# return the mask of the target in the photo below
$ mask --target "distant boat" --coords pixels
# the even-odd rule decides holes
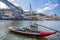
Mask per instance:
[[[42,36],[47,36],[57,33],[55,32],[50,32],[40,31],[36,31],[25,28],[22,29],[18,27],[8,27],[10,30],[21,34],[30,35]]]

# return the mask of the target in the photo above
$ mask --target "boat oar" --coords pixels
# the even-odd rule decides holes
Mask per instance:
[[[60,33],[60,31],[50,28],[46,26],[40,25],[38,23],[39,26],[52,30]]]

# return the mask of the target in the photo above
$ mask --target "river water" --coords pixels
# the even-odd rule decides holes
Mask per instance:
[[[7,20],[9,21],[5,20],[0,20],[0,40],[41,40],[37,38],[35,38],[31,36],[22,35],[17,33],[12,32],[7,28],[10,26],[12,26],[23,27],[21,28],[25,27],[29,28],[30,24],[30,21],[15,21]],[[32,21],[32,25],[34,23],[42,24],[40,25],[48,26],[49,27],[60,31],[60,21]],[[60,40],[60,33],[58,33],[48,36],[44,37],[49,40]],[[46,28],[44,28],[40,26],[38,26],[38,30],[51,31],[53,31]]]

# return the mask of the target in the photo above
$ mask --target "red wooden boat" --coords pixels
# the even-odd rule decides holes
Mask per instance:
[[[50,32],[40,31],[36,31],[25,28],[22,29],[17,27],[7,27],[12,31],[17,32],[22,34],[33,35],[38,35],[43,36],[47,36],[57,33],[55,32]]]

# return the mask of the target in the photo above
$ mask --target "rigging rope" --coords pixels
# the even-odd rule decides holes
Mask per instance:
[[[40,25],[38,23],[39,26],[52,30],[60,33],[60,31],[50,28],[46,26]]]

